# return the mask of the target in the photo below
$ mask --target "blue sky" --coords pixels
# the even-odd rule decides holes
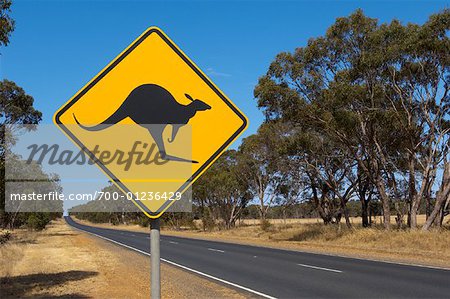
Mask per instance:
[[[79,1],[22,1],[14,0],[12,17],[16,20],[16,29],[12,37],[10,46],[2,48],[0,76],[15,81],[35,98],[35,106],[44,113],[44,123],[51,123],[54,112],[149,26],[156,25],[166,32],[180,47],[244,112],[250,120],[250,125],[243,137],[255,132],[263,119],[261,112],[257,109],[253,91],[259,77],[264,74],[276,54],[282,51],[290,51],[306,44],[308,38],[322,35],[337,17],[348,15],[357,8],[363,8],[366,14],[386,22],[396,18],[404,22],[423,23],[430,14],[449,6],[449,1],[244,1]]]

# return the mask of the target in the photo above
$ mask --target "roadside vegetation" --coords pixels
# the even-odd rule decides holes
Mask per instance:
[[[162,218],[165,233],[263,245],[429,264],[449,267],[450,249],[450,163],[449,159],[450,113],[450,9],[433,15],[423,24],[403,24],[396,20],[382,24],[358,10],[347,17],[338,18],[323,36],[310,39],[305,47],[278,54],[254,89],[255,98],[266,119],[256,133],[244,139],[238,149],[226,151],[193,186],[193,213],[167,213]],[[91,223],[107,223],[123,228],[123,224],[147,227],[150,222],[140,213],[89,213],[79,207],[70,213]],[[104,190],[118,191],[113,185]]]
[[[396,20],[382,24],[358,10],[347,17],[338,18],[323,36],[310,39],[305,47],[278,54],[255,88],[254,93],[258,106],[266,117],[257,133],[244,139],[238,150],[227,150],[203,176],[193,184],[194,211],[193,215],[171,214],[165,216],[164,221],[175,225],[192,223],[197,219],[201,220],[202,230],[233,229],[244,218],[258,218],[263,231],[270,227],[270,218],[320,218],[325,226],[340,226],[343,222],[348,229],[354,228],[351,217],[360,216],[362,228],[373,227],[373,217],[381,216],[384,230],[421,229],[425,231],[444,228],[450,209],[450,164],[449,160],[450,114],[450,38],[450,10],[445,10],[433,15],[423,24],[404,24]],[[138,216],[131,213],[86,215],[80,209],[77,218],[100,222],[148,224]],[[426,215],[423,223],[418,222],[418,214]]]
[[[15,133],[19,130],[31,130],[42,120],[42,113],[33,107],[34,99],[15,83],[4,78],[0,83],[0,229],[7,229],[0,232],[0,244],[5,243],[11,234],[10,230],[20,227],[26,227],[31,230],[42,230],[52,220],[62,216],[62,203],[52,203],[59,206],[48,210],[61,211],[59,212],[37,213],[21,213],[21,205],[18,205],[15,211],[5,211],[5,160],[8,155],[9,162],[14,164],[10,171],[23,172],[31,172],[43,178],[49,178],[49,183],[38,184],[40,189],[35,192],[41,192],[58,190],[60,187],[58,183],[51,182],[54,178],[44,173],[40,165],[34,164],[28,165],[22,162],[20,157],[13,156],[9,149],[15,142]],[[0,1],[0,48],[9,45],[11,35],[15,27],[15,21],[10,17],[12,1],[8,0]],[[26,190],[31,193],[34,190]],[[21,188],[18,183],[17,188]]]

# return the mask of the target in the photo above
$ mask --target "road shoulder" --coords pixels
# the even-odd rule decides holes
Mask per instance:
[[[14,232],[16,237],[8,245],[0,247],[1,263],[1,298],[34,297],[65,297],[88,298],[149,298],[150,265],[148,257],[74,229],[69,226],[62,220],[58,220],[51,223],[45,231],[38,233],[31,233],[20,230]],[[243,294],[239,292],[169,265],[163,264],[161,268],[163,298],[245,298]]]

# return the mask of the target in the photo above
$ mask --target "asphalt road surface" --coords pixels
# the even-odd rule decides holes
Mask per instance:
[[[262,297],[273,298],[427,298],[450,298],[450,270],[389,263],[285,250],[176,237],[161,236],[161,260],[195,273]],[[74,227],[144,254],[148,254],[150,250],[149,233],[143,233],[85,226],[74,222],[70,217],[65,217],[68,224]]]

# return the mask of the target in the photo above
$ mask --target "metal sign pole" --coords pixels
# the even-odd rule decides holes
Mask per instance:
[[[157,217],[157,219],[151,219],[150,226],[151,226],[150,237],[151,262],[151,299],[161,299],[160,280],[160,221]]]

